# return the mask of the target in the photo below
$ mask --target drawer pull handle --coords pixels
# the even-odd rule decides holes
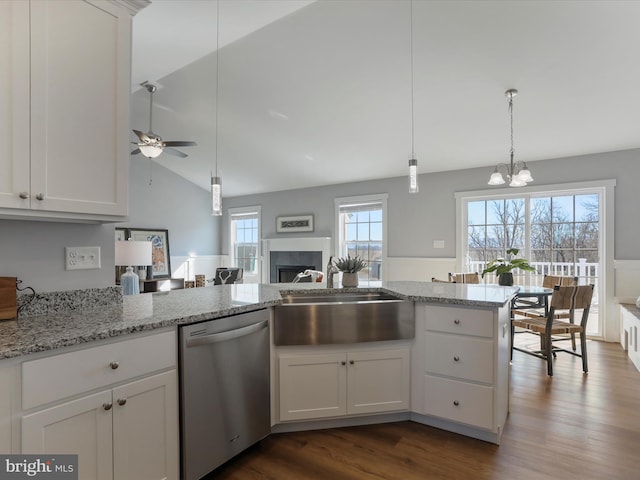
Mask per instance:
[[[119,367],[119,362],[115,361],[111,361],[109,365],[111,369],[115,370],[116,369]]]
[[[460,320],[459,319],[455,319],[454,322],[455,325],[459,325],[460,324]]]
[[[459,362],[460,358],[460,357],[456,355],[456,356],[453,357],[455,362]]]
[[[126,404],[127,400],[126,398],[118,398],[117,401],[118,405],[122,406]]]
[[[453,402],[454,406],[459,406],[459,402],[458,400],[454,400]]]
[[[106,402],[102,404],[104,410],[107,411],[111,409],[113,405],[112,404],[111,402]]]

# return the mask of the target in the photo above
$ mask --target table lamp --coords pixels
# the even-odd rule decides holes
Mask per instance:
[[[134,295],[140,293],[139,282],[139,277],[133,270],[133,266],[146,266],[152,264],[152,243],[149,241],[136,241],[131,240],[127,241],[115,241],[115,266],[126,266],[126,273],[122,274],[120,278],[120,282],[122,289],[124,295]]]

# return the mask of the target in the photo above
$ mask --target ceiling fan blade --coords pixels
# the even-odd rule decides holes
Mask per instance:
[[[138,148],[136,149],[131,152],[131,155],[136,155],[141,153],[141,150]]]
[[[184,158],[188,157],[188,155],[176,149],[169,147],[165,147],[163,151],[171,155],[178,156],[176,157]]]
[[[137,135],[140,140],[140,141],[145,142],[145,143],[150,141],[151,140],[147,134],[137,130],[133,129],[133,132]]]
[[[193,141],[163,141],[164,146],[197,146],[197,143]]]

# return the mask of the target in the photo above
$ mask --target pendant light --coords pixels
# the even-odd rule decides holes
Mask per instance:
[[[415,193],[419,192],[417,173],[418,162],[415,153],[415,143],[414,139],[415,135],[414,104],[414,68],[413,61],[414,63],[413,46],[413,0],[410,0],[410,53],[411,93],[411,147],[412,155],[409,161],[409,193]]]
[[[519,93],[516,89],[510,89],[505,92],[505,95],[508,99],[508,108],[510,116],[510,140],[511,144],[510,151],[510,164],[500,163],[495,167],[494,171],[490,177],[488,184],[494,186],[506,183],[502,174],[499,170],[504,167],[510,187],[518,187],[523,186],[533,181],[530,171],[525,162],[514,162],[514,145],[513,122],[513,97]]]
[[[212,170],[211,179],[211,193],[212,215],[215,216],[222,216],[222,200],[221,179],[218,173],[218,132],[219,106],[218,102],[219,80],[219,38],[220,20],[219,0],[217,0],[216,37],[216,74],[215,97],[215,176]]]

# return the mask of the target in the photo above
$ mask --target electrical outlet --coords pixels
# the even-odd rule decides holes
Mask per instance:
[[[445,248],[445,244],[444,240],[434,240],[433,243],[433,248],[440,249]]]
[[[97,247],[65,247],[65,270],[97,269],[101,268],[100,247],[96,246]]]

